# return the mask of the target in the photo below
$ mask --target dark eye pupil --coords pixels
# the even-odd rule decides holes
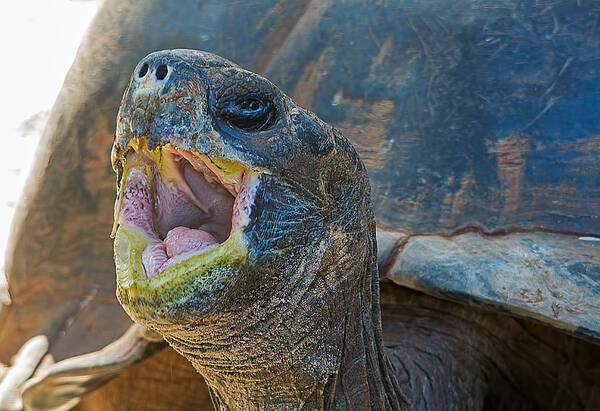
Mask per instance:
[[[260,108],[260,104],[259,102],[255,100],[251,100],[250,102],[249,100],[248,107],[249,109],[254,111],[259,109]]]

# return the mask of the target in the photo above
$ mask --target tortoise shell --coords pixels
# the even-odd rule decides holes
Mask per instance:
[[[436,296],[526,318],[597,343],[600,339],[600,240],[600,119],[596,114],[600,96],[600,31],[596,24],[600,12],[591,4],[560,3],[552,6],[516,1],[426,1],[403,3],[373,1],[357,4],[309,2],[253,2],[223,1],[138,4],[134,2],[107,1],[96,17],[70,71],[47,125],[38,157],[16,220],[5,264],[12,304],[3,308],[0,359],[6,361],[31,335],[46,334],[55,361],[98,350],[122,335],[131,324],[116,300],[110,235],[114,194],[114,177],[108,159],[119,102],[133,68],[150,51],[175,47],[207,50],[223,56],[268,78],[300,105],[307,108],[341,131],[355,146],[369,170],[378,229],[380,275],[397,284]]]

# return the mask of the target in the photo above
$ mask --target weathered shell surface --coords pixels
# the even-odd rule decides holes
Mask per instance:
[[[600,327],[600,242],[578,240],[600,234],[600,68],[600,29],[596,23],[600,13],[591,2],[567,2],[550,5],[515,0],[372,2],[267,1],[247,2],[214,0],[205,2],[153,2],[149,4],[108,0],[96,18],[72,68],[48,124],[22,209],[17,217],[6,267],[13,304],[1,311],[0,357],[4,362],[32,335],[43,333],[49,337],[51,352],[57,360],[98,349],[122,334],[130,323],[114,298],[114,275],[110,234],[115,179],[108,160],[120,98],[135,64],[150,51],[175,47],[201,49],[217,53],[269,78],[293,99],[342,131],[355,145],[370,171],[375,211],[379,223],[382,272],[395,282],[431,293],[524,316],[597,340]]]

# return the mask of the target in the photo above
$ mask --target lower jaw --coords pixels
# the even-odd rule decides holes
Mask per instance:
[[[154,196],[152,167],[164,168],[165,161],[151,161],[142,156],[140,160],[135,158],[125,167],[119,200],[116,205],[114,240],[114,257],[117,279],[117,296],[125,310],[133,320],[153,319],[168,323],[177,307],[191,300],[216,299],[215,289],[226,283],[234,281],[235,273],[246,262],[248,254],[246,239],[244,231],[250,220],[250,214],[260,177],[259,173],[248,169],[243,173],[233,208],[231,219],[231,230],[226,240],[219,244],[207,243],[208,247],[198,249],[196,254],[191,251],[167,257],[167,261],[156,270],[144,264],[143,255],[151,243],[162,240],[157,232],[158,227],[155,212],[156,205],[151,203]],[[140,219],[133,218],[136,214],[122,212],[124,201],[123,191],[127,186],[132,170],[139,170],[138,176],[143,188],[150,191],[150,196],[142,196],[138,203],[146,207],[141,207],[132,200],[128,200],[131,207],[141,210],[152,208],[152,216]],[[240,165],[226,163],[218,159],[208,159],[225,174],[240,174]]]
[[[191,298],[199,299],[208,294],[226,280],[246,262],[248,254],[243,226],[233,230],[227,240],[214,249],[188,258],[170,266],[152,278],[147,278],[142,261],[142,253],[152,239],[139,229],[131,225],[121,224],[116,233],[114,244],[114,255],[117,278],[117,296],[122,305],[133,320],[151,319],[155,320],[169,316],[167,312],[175,305],[181,304]]]

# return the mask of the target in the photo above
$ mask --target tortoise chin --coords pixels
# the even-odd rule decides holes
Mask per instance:
[[[115,208],[114,253],[117,277],[117,297],[132,319],[153,324],[187,322],[190,318],[197,319],[215,307],[228,289],[232,289],[248,257],[247,244],[244,231],[250,220],[250,215],[261,174],[238,162],[178,149],[169,144],[148,150],[144,138],[132,138],[123,155],[115,161],[119,172],[120,186]]]

